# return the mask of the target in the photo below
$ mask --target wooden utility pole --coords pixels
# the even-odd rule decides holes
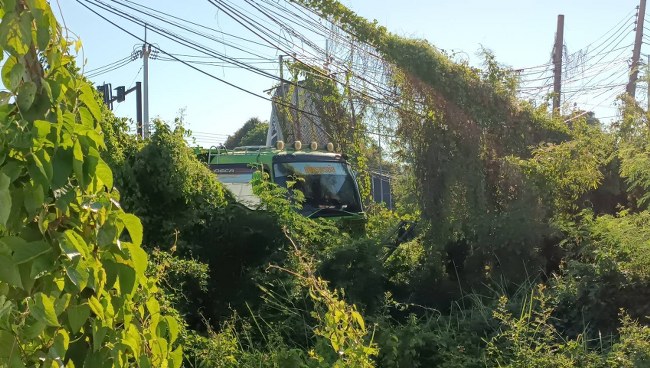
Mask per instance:
[[[630,73],[629,82],[626,89],[627,93],[633,98],[635,97],[636,83],[638,78],[640,57],[643,34],[644,22],[646,6],[646,0],[640,0],[640,4],[638,8],[637,18],[636,23],[636,35],[634,47]]]
[[[557,28],[553,55],[554,71],[554,85],[553,108],[553,114],[559,116],[561,100],[561,83],[562,69],[563,49],[564,15],[560,14],[557,20]]]

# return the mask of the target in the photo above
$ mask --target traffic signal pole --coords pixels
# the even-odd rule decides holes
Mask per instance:
[[[135,86],[127,90],[123,85],[115,88],[116,93],[113,97],[110,83],[98,86],[97,85],[97,90],[102,94],[104,102],[112,111],[113,107],[113,102],[123,102],[128,94],[135,91],[136,93],[136,109],[137,135],[142,138],[145,138],[143,127],[143,115],[142,86],[142,82],[136,82]]]
[[[143,63],[143,106],[144,124],[143,137],[145,138],[149,135],[150,131],[149,122],[149,109],[148,78],[148,61],[151,50],[151,45],[145,42],[143,45],[142,53]]]

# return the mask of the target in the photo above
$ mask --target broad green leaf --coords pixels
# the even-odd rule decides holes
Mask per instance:
[[[66,256],[71,260],[81,255],[85,258],[88,258],[88,249],[84,239],[72,229],[65,231],[59,238],[59,244],[61,249]]]
[[[138,330],[135,326],[131,324],[128,328],[126,332],[126,336],[122,342],[130,348],[133,352],[134,356],[140,356],[140,352],[141,340],[140,334]]]
[[[88,84],[84,83],[81,87],[81,93],[79,98],[89,110],[93,116],[96,121],[101,120],[101,111],[100,106],[95,98],[94,92]]]
[[[149,312],[151,321],[152,328],[156,328],[159,320],[160,320],[160,306],[158,301],[152,297],[148,299],[145,303]]]
[[[361,315],[356,311],[352,311],[352,313],[351,313],[353,318],[359,326],[361,329],[361,330],[365,332],[366,330],[364,321]]]
[[[28,242],[24,239],[22,237],[16,236],[6,236],[0,238],[0,244],[1,244],[7,247],[6,248],[10,249],[12,253],[17,249],[26,246]]]
[[[82,327],[88,319],[90,315],[90,309],[89,304],[85,303],[83,304],[70,306],[67,310],[67,315],[69,324],[71,328],[71,332],[75,333],[79,332]]]
[[[11,368],[18,367],[24,367],[24,365],[21,361],[20,346],[18,342],[12,333],[8,331],[4,331],[0,330],[0,360],[3,366]]]
[[[0,253],[0,280],[9,284],[17,287],[22,288],[22,282],[20,274],[18,267],[9,256]]]
[[[10,191],[11,195],[11,213],[7,221],[7,228],[11,228],[18,229],[24,227],[23,218],[24,199],[23,190],[14,190]]]
[[[183,360],[183,353],[182,346],[178,346],[175,350],[170,353],[170,359],[169,366],[172,368],[180,368],[182,364]]]
[[[98,151],[94,148],[90,146],[88,149],[88,153],[85,158],[83,163],[84,185],[90,185],[94,178],[93,178],[96,174],[96,169],[98,164],[100,160],[100,155]]]
[[[31,262],[27,262],[19,265],[17,265],[21,278],[22,284],[22,288],[25,290],[31,290],[35,284],[36,280],[30,278],[31,264]]]
[[[110,168],[101,158],[97,165],[96,170],[96,175],[106,187],[110,191],[113,187],[113,177],[112,172]]]
[[[80,107],[78,111],[81,124],[88,128],[93,129],[94,125],[94,121],[92,115],[89,110],[85,107]]]
[[[73,149],[73,162],[72,164],[75,175],[80,184],[83,186],[83,169],[84,157],[80,142],[75,139]]]
[[[14,68],[16,68],[16,65],[21,65],[18,69],[22,68],[23,73],[24,71],[24,66],[18,62],[17,57],[12,56],[7,59],[2,67],[1,73],[2,77],[2,81],[6,89],[13,91],[18,87],[20,80],[21,79],[17,79],[18,71],[14,72]],[[22,78],[22,75],[19,76]]]
[[[154,337],[153,339],[149,340],[149,345],[151,348],[151,353],[153,353],[153,360],[160,360],[167,361],[168,351],[168,344],[165,339],[161,338]]]
[[[54,308],[54,298],[49,297],[44,294],[39,292],[33,296],[33,305],[31,305],[31,314],[38,320],[45,323],[49,326],[60,326],[56,316]]]
[[[93,342],[93,350],[98,351],[104,346],[103,342],[106,335],[106,333],[110,330],[106,327],[98,324],[102,321],[95,320],[92,326]],[[92,304],[91,307],[92,310]]]
[[[127,230],[130,236],[132,243],[137,247],[141,245],[142,241],[143,234],[143,230],[142,225],[140,219],[136,216],[132,214],[126,213],[122,213],[119,218],[122,222]]]
[[[53,125],[49,122],[44,120],[35,120],[33,123],[32,134],[38,138],[45,138],[50,133],[52,126]]]
[[[30,276],[31,279],[37,279],[46,275],[50,273],[54,269],[56,264],[57,255],[53,252],[46,252],[34,259],[31,265]]]
[[[4,91],[0,91],[0,104],[3,108],[0,112],[0,120],[5,121],[6,121],[8,113],[8,108],[11,108],[9,106],[5,106],[10,102],[12,96],[10,92]]]
[[[12,204],[12,200],[10,190],[9,192],[10,178],[2,172],[0,172],[0,225],[6,226],[8,220],[11,213]]]
[[[27,111],[32,105],[35,99],[36,94],[37,90],[37,87],[35,83],[31,81],[28,81],[22,84],[18,89],[17,94],[17,103],[19,108],[23,111]]]
[[[101,320],[103,320],[104,316],[104,311],[103,307],[99,301],[93,296],[91,296],[88,300],[88,304],[92,312]]]
[[[27,52],[32,44],[32,22],[33,18],[32,17],[31,12],[21,12],[19,17],[18,24],[18,30],[20,41],[28,50],[23,53],[27,53]],[[18,52],[18,48],[16,44],[11,46]]]
[[[33,241],[20,246],[13,249],[13,253],[12,257],[15,264],[21,264],[32,260],[43,254],[53,251],[50,245],[43,241]]]
[[[69,293],[64,293],[58,298],[56,300],[54,304],[55,310],[56,315],[59,316],[65,311],[69,304],[73,296]]]
[[[70,342],[70,338],[68,334],[65,329],[58,329],[55,337],[53,343],[48,352],[48,356],[56,362],[63,362]],[[57,367],[59,367],[59,363],[55,365]]]
[[[151,368],[151,361],[148,356],[144,355],[141,355],[139,361],[139,367],[142,368]]]
[[[117,236],[117,229],[115,225],[111,222],[107,222],[98,230],[97,241],[99,247],[104,247],[109,246],[115,243]]]
[[[48,180],[48,185],[50,180],[52,180],[53,176],[53,169],[51,159],[48,152],[44,148],[35,152],[34,157],[39,159],[34,161],[39,165],[39,169],[41,170]]]
[[[45,168],[39,157],[34,154],[28,157],[28,163],[27,167],[33,183],[39,185],[44,188],[49,188],[49,179]],[[51,171],[51,167],[49,170]]]
[[[83,259],[78,257],[74,260],[72,265],[66,267],[66,273],[71,282],[81,291],[87,286],[90,275],[89,270],[89,266],[87,262]]]
[[[132,245],[129,249],[130,249],[131,259],[133,261],[134,267],[139,278],[140,277],[144,277],[145,271],[147,267],[147,254],[142,248],[138,247]]]
[[[20,63],[15,63],[15,59],[10,59],[14,61],[13,66],[9,72],[7,82],[10,84],[7,86],[10,91],[15,91],[19,86],[23,78],[25,71],[25,67]],[[9,60],[7,61],[9,64]]]
[[[29,0],[31,9],[34,16],[36,25],[37,41],[37,45],[40,50],[45,50],[50,42],[50,26],[51,22],[50,15],[51,13],[47,12],[48,7],[45,0]]]
[[[178,336],[179,331],[179,327],[178,322],[174,317],[170,316],[165,316],[164,319],[166,322],[169,334],[169,342],[171,343],[175,342]]]
[[[95,146],[101,148],[105,150],[106,149],[106,145],[104,140],[104,136],[95,130],[91,130],[89,129],[84,133],[86,137],[90,139],[91,141],[95,143]]]
[[[35,319],[32,319],[27,321],[25,328],[23,330],[24,338],[34,340],[38,338],[45,330],[48,327],[46,323]]]
[[[73,153],[71,149],[66,149],[60,148],[56,150],[56,151],[52,160],[53,173],[52,182],[52,188],[59,188],[67,184],[69,177],[72,172],[73,159],[72,154]]]
[[[118,278],[121,292],[131,295],[134,292],[136,283],[136,270],[128,265],[122,263],[118,263],[117,268],[118,266]]]
[[[3,0],[4,10],[6,10],[7,13],[11,12],[12,9],[15,9],[17,0]]]
[[[118,276],[119,271],[117,263],[110,259],[106,259],[101,261],[104,269],[106,273],[106,282],[105,287],[109,289],[114,287],[116,281]]]
[[[0,170],[0,172],[5,174],[10,180],[10,182],[12,182],[18,178],[24,171],[23,163],[20,163],[16,161],[8,161]]]
[[[24,186],[24,199],[25,209],[27,210],[28,214],[32,215],[36,212],[43,207],[44,201],[44,193],[42,185],[35,185],[31,186]]]

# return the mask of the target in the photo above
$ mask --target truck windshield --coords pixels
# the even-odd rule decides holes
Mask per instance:
[[[211,164],[210,167],[217,175],[217,179],[231,192],[239,202],[250,208],[255,208],[260,202],[259,198],[253,194],[251,180],[255,169],[246,164]]]
[[[288,181],[296,181],[293,188],[300,190],[304,195],[305,199],[302,212],[305,216],[319,212],[321,216],[327,215],[340,215],[340,212],[355,213],[362,211],[356,183],[346,164],[341,162],[321,162],[287,162],[274,164],[274,179],[277,184],[286,187]],[[322,211],[327,209],[336,210],[341,212]]]

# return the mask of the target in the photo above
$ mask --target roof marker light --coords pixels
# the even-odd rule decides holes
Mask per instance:
[[[328,142],[330,143],[327,143],[327,151],[329,152],[333,152],[334,150],[334,144],[332,142]]]
[[[296,141],[295,140],[294,145],[295,150],[300,150],[302,147],[302,143],[300,141]]]
[[[276,148],[279,150],[284,150],[285,146],[285,144],[282,140],[278,140],[276,143]]]
[[[314,151],[318,149],[318,143],[316,141],[312,141],[310,145],[311,150]]]

